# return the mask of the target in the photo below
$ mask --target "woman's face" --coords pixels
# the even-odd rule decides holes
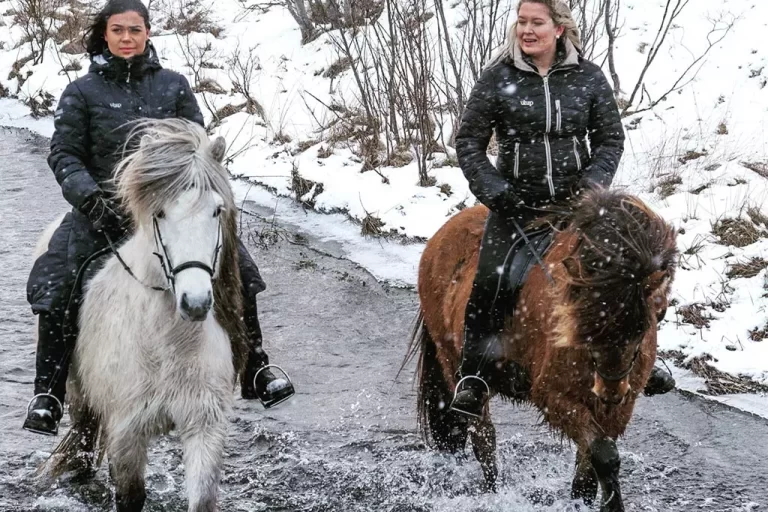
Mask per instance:
[[[525,2],[519,6],[516,37],[523,52],[533,58],[549,54],[554,55],[556,51],[556,45],[557,37],[563,34],[564,28],[555,25],[548,8],[543,3]]]
[[[149,36],[149,32],[146,26],[144,18],[137,12],[133,11],[129,11],[122,13],[113,15],[108,18],[105,37],[110,52],[115,56],[126,59],[144,53]]]

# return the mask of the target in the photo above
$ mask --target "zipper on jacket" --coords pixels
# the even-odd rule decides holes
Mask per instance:
[[[128,60],[127,65],[127,70],[126,83],[130,83],[131,69],[132,62]]]
[[[546,156],[547,169],[546,172],[547,181],[551,197],[555,198],[555,193],[553,181],[553,169],[549,136],[552,122],[551,101],[548,79],[548,75],[543,78],[545,94],[546,112],[546,127],[544,137]]]
[[[578,140],[576,136],[573,136],[573,149],[576,161],[577,169],[579,171],[581,171],[582,167],[581,160],[578,151]]]
[[[520,147],[520,143],[516,141],[515,146],[515,152],[514,173],[514,177],[516,180],[519,176],[519,163],[520,157],[519,153]]]
[[[556,129],[557,133],[561,133],[562,123],[561,103],[560,99],[555,100],[556,112]]]

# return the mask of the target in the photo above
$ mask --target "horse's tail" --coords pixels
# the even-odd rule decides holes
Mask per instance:
[[[98,417],[90,407],[78,400],[70,402],[70,416],[73,420],[72,425],[46,461],[37,471],[37,476],[54,479],[67,472],[83,473],[92,470],[97,455],[96,467],[100,464],[105,453],[104,449],[97,449],[97,442],[103,448],[106,438],[101,433],[101,423]]]
[[[437,353],[437,348],[425,324],[423,311],[420,311],[412,331],[408,351],[403,366],[415,356],[419,356],[416,373],[417,377],[417,413],[419,429],[426,443],[439,449],[454,452],[463,449],[466,441],[467,431],[466,421],[460,416],[448,410],[452,397],[452,392],[444,377]]]

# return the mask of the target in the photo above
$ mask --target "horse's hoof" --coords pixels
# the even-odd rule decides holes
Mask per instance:
[[[63,409],[60,402],[55,396],[48,394],[40,394],[33,397],[28,406],[27,415],[22,428],[28,431],[44,435],[55,436],[58,434],[58,430],[59,422],[63,415]]]
[[[667,393],[675,388],[676,384],[675,380],[670,373],[665,370],[655,366],[652,370],[644,390],[644,394],[647,396],[653,396]]]

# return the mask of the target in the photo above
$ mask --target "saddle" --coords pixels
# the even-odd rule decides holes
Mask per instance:
[[[525,237],[519,236],[510,250],[512,254],[507,259],[507,263],[504,269],[507,290],[515,302],[527,278],[531,268],[542,260],[551,246],[554,238],[554,228],[550,225],[544,225],[531,230],[524,230]]]

